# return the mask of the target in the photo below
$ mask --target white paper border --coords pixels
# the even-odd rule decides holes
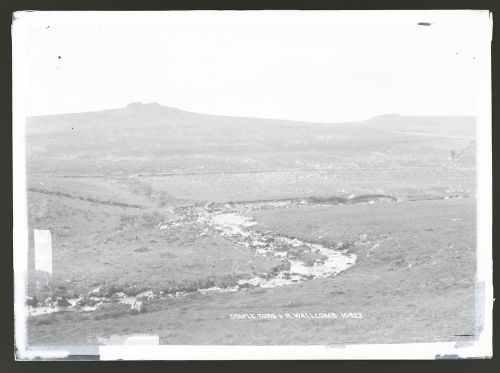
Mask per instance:
[[[435,16],[453,13],[476,17],[481,25],[481,50],[480,101],[481,109],[478,118],[477,146],[478,150],[477,185],[477,262],[476,285],[482,288],[484,313],[483,330],[478,340],[469,342],[446,342],[407,344],[361,344],[338,347],[318,346],[101,346],[98,349],[101,360],[125,359],[130,360],[157,360],[290,359],[434,359],[438,357],[457,357],[464,358],[492,356],[492,321],[493,299],[492,268],[492,200],[491,97],[491,62],[492,14],[486,10],[481,11],[461,10],[427,10],[423,11],[335,11],[340,12],[358,12],[360,23],[374,15],[392,15],[401,17],[409,13]],[[14,278],[15,282],[14,297],[16,358],[21,360],[37,358],[58,359],[72,354],[72,348],[30,348],[27,344],[27,311],[25,303],[27,267],[28,237],[25,149],[25,116],[24,99],[26,90],[24,75],[25,68],[24,49],[26,43],[25,26],[50,22],[48,18],[69,23],[84,23],[88,16],[110,23],[141,23],[146,19],[161,22],[161,12],[54,12],[16,12],[13,17],[12,37],[13,87],[13,207]],[[301,11],[262,11],[267,17],[282,14],[300,14]],[[214,11],[192,11],[193,16],[203,18],[204,13]],[[322,15],[327,16],[329,11],[321,11]],[[248,15],[255,12],[243,12]],[[306,11],[312,13],[319,11]]]

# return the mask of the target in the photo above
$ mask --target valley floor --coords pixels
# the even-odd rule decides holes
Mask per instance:
[[[181,292],[191,286],[194,291],[186,295],[145,299],[143,311],[131,313],[129,305],[106,304],[94,310],[65,311],[29,317],[28,329],[30,345],[92,345],[106,343],[115,335],[149,334],[158,335],[161,344],[248,344],[265,345],[298,344],[394,343],[468,340],[476,336],[475,313],[475,198],[460,198],[408,201],[383,201],[352,204],[287,206],[283,208],[249,209],[239,213],[257,222],[251,229],[261,234],[282,235],[308,242],[347,248],[347,253],[356,257],[355,264],[335,276],[306,279],[293,284],[276,287],[243,287],[231,292],[197,292],[197,288],[234,286],[234,277],[239,279],[273,271],[282,261],[272,255],[259,255],[226,239],[208,234],[199,222],[179,207],[182,201],[167,201],[167,207],[159,208],[136,192],[133,203],[144,206],[140,209],[46,194],[41,199],[37,191],[31,193],[31,203],[40,205],[44,200],[50,213],[30,223],[39,227],[44,218],[46,227],[63,227],[55,232],[54,273],[51,291],[67,297],[85,294],[97,286],[118,287],[124,291],[134,288],[136,293],[150,289]],[[310,314],[335,313],[338,318],[297,318],[235,319],[234,314]],[[40,290],[31,281],[28,295],[41,297]],[[357,318],[343,318],[342,313],[351,314]],[[119,200],[133,202],[122,195]]]

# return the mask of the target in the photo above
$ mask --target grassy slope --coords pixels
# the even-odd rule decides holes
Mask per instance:
[[[456,160],[447,160],[451,150],[474,149],[474,141],[467,139],[474,135],[474,118],[464,117],[389,117],[354,123],[329,124],[297,122],[261,119],[224,117],[183,112],[160,106],[141,105],[126,108],[92,113],[61,115],[28,118],[27,127],[27,140],[28,170],[30,174],[85,175],[101,175],[128,176],[132,174],[143,174],[167,172],[193,172],[307,168],[326,167],[370,167],[447,166],[474,167],[474,152],[466,151]],[[464,138],[407,135],[400,131],[421,131],[454,136],[460,135]]]
[[[151,333],[160,335],[161,343],[174,344],[332,344],[378,342],[417,342],[463,340],[474,334],[474,249],[475,213],[473,200],[447,200],[373,205],[343,206],[327,208],[287,210],[287,212],[269,211],[253,213],[261,223],[260,228],[310,239],[321,237],[334,241],[354,239],[365,233],[370,244],[360,246],[356,251],[359,260],[355,266],[335,278],[309,281],[301,284],[265,290],[261,289],[237,293],[204,295],[161,301],[150,306],[150,313],[134,316],[125,314],[113,319],[100,320],[100,311],[87,316],[66,314],[58,314],[51,319],[51,325],[41,325],[43,316],[31,321],[31,336],[35,338],[53,333],[57,334],[43,341],[57,344],[80,343],[95,343],[98,337],[116,334]],[[320,320],[267,321],[263,320],[229,320],[229,313],[276,312],[362,312],[364,319],[326,321]],[[68,335],[56,335],[70,329],[77,319],[79,328]],[[381,242],[379,247],[373,250],[373,242]]]
[[[42,229],[50,229],[52,234],[53,264],[52,287],[64,286],[69,293],[84,294],[93,289],[106,283],[117,285],[134,285],[161,290],[166,289],[169,281],[181,282],[199,280],[210,276],[210,267],[217,278],[230,275],[234,265],[235,274],[250,273],[254,271],[263,272],[278,264],[276,259],[253,257],[240,250],[236,250],[224,240],[202,235],[198,229],[188,222],[181,226],[171,226],[163,231],[158,228],[163,222],[167,223],[176,216],[162,208],[149,208],[141,209],[117,207],[98,204],[71,198],[30,192],[28,200],[32,213],[29,218],[29,274],[31,295],[37,294],[34,288],[34,267],[33,228]]]

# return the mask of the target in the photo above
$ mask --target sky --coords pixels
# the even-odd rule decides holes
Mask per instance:
[[[359,120],[382,114],[395,113],[403,115],[476,115],[483,73],[490,59],[486,51],[490,42],[487,12],[473,11],[342,11],[315,11],[195,12],[17,12],[13,25],[14,63],[20,73],[14,74],[14,86],[20,87],[26,115],[39,115],[91,111],[121,107],[133,102],[153,102],[190,111],[213,114],[328,122]],[[430,26],[417,25],[426,21]]]

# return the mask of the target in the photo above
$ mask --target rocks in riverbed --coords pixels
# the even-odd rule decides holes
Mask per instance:
[[[56,302],[57,302],[57,306],[62,307],[67,307],[71,306],[71,304],[67,299],[59,297]]]
[[[269,235],[265,234],[267,235],[262,236],[261,238],[265,243],[269,244],[274,242],[275,240],[275,238],[273,236]]]
[[[144,302],[140,301],[135,301],[131,306],[131,313],[134,314],[138,314],[145,313],[147,312],[147,308]]]
[[[333,249],[334,249],[338,246],[336,243],[323,238],[318,238],[316,241],[316,243],[326,248]]]
[[[274,251],[279,252],[286,252],[290,249],[289,248],[287,245],[283,244],[276,244],[274,247]]]
[[[121,286],[112,284],[110,285],[105,287],[105,290],[103,295],[108,297],[118,293],[122,293],[124,292],[124,288]]]
[[[96,305],[96,304],[100,302],[93,297],[85,296],[84,296],[77,301],[77,306],[84,307],[92,307]]]
[[[156,296],[153,291],[148,291],[144,292],[137,294],[136,298],[139,300],[144,300],[153,299],[158,296]]]
[[[284,262],[279,265],[276,266],[271,269],[271,272],[276,274],[277,273],[284,271],[286,271],[290,269],[290,262],[286,260]]]
[[[340,250],[344,250],[349,249],[352,245],[350,243],[344,242],[342,242],[338,244],[336,248]]]
[[[307,260],[303,260],[303,263],[304,267],[311,267],[315,265],[316,264],[316,260],[312,259],[305,259]]]
[[[288,272],[283,272],[281,276],[281,278],[286,280],[291,279],[291,274]]]
[[[309,246],[305,245],[298,245],[300,246],[295,246],[290,249],[290,253],[291,252],[299,254],[305,252],[309,252],[311,250]]]
[[[128,296],[135,296],[140,293],[147,291],[148,291],[148,289],[144,287],[139,287],[135,285],[131,285],[133,286],[124,286],[121,291],[122,292]]]

